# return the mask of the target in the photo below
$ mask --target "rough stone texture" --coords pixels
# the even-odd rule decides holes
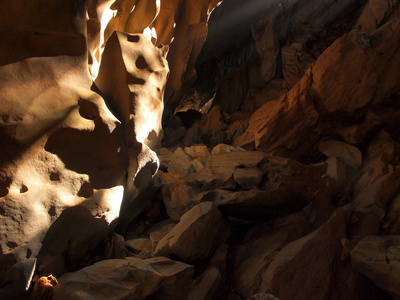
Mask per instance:
[[[58,297],[72,299],[77,292],[82,298],[173,299],[190,299],[306,299],[377,300],[398,298],[398,245],[400,207],[399,186],[400,129],[399,30],[400,2],[396,0],[292,0],[288,1],[226,0],[211,13],[219,1],[163,0],[28,1],[1,2],[0,23],[0,204],[0,299],[49,298],[53,287],[48,273],[64,279]],[[141,260],[154,256],[153,252],[192,262],[195,268],[163,258]],[[165,134],[159,159],[156,154],[160,146],[162,114]],[[167,59],[172,69],[167,83]],[[167,90],[164,113],[163,90]],[[108,259],[130,257],[127,261]]]
[[[219,243],[223,242],[225,233],[225,225],[221,214],[216,206],[211,202],[204,202],[195,206],[185,214],[182,217],[180,221],[158,244],[154,252],[155,256],[169,256],[173,255],[184,261],[188,262],[209,257],[215,250]]]
[[[335,157],[350,167],[357,169],[362,165],[362,155],[359,149],[355,147],[339,141],[333,140],[329,140],[318,143],[318,150],[324,154],[329,157]]]
[[[150,296],[154,299],[184,299],[189,291],[190,286],[194,269],[193,266],[179,262],[175,262],[163,257],[158,257],[145,260],[134,258],[128,258],[124,260],[106,260],[85,268],[77,272],[64,274],[59,280],[59,285],[54,290],[53,299],[88,299],[143,299]]]
[[[346,235],[346,228],[349,221],[352,210],[351,206],[346,206],[337,210],[330,220],[315,231],[300,239],[290,243],[279,252],[269,266],[262,277],[261,291],[270,293],[283,300],[288,299],[309,299],[310,295],[318,299],[326,299],[329,294],[331,285],[333,278],[331,271],[335,263],[339,261],[342,246],[340,242]],[[291,278],[291,288],[287,289],[287,278]]]
[[[253,25],[253,37],[255,41],[257,51],[261,59],[261,69],[263,77],[266,82],[270,81],[275,75],[277,71],[278,59],[281,49],[287,41],[299,43],[306,41],[315,34],[319,32],[339,15],[357,3],[357,1],[348,1],[344,2],[332,0],[322,2],[317,0],[311,1],[299,1],[270,2],[266,5],[258,5],[257,9],[262,9],[264,18]],[[292,22],[283,22],[288,19]],[[274,26],[279,23],[282,26]]]
[[[253,189],[235,192],[218,190],[216,196],[214,194],[215,202],[224,214],[248,220],[263,220],[285,215],[298,210],[302,208],[319,196],[327,189],[327,181],[322,177],[326,169],[326,165],[314,166],[307,166],[289,159],[274,157],[266,157],[260,165],[260,171],[264,174],[262,181],[259,185],[259,189]]]
[[[400,17],[400,12],[399,1],[397,0],[385,1],[387,0],[370,0],[365,6],[363,10],[354,27],[358,31],[366,35],[371,35],[373,31],[391,19],[395,19]]]
[[[0,138],[7,146],[0,149],[0,224],[1,248],[0,255],[14,254],[18,261],[13,268],[8,268],[7,272],[18,274],[1,283],[0,297],[9,298],[24,293],[26,285],[30,283],[31,272],[60,275],[68,269],[75,269],[86,261],[85,255],[102,241],[115,226],[123,199],[138,196],[133,193],[126,193],[124,187],[133,185],[125,181],[127,172],[138,183],[141,176],[141,186],[151,179],[157,168],[157,159],[147,146],[131,141],[135,134],[133,127],[123,125],[110,111],[105,102],[98,94],[90,89],[92,84],[88,70],[86,23],[86,1],[58,1],[44,4],[38,0],[25,4],[18,1],[5,4],[1,14],[1,29],[4,42],[0,49],[0,93],[1,105]],[[152,55],[154,49],[147,46],[143,50]],[[159,74],[161,81],[165,83],[166,72]],[[41,250],[37,264],[32,265]],[[16,14],[25,20],[15,19]],[[134,127],[141,128],[137,122]]]
[[[171,182],[165,182],[162,189],[163,199],[167,212],[168,216],[173,219],[179,221],[183,214],[190,209],[194,205],[192,201],[195,194],[194,190],[190,187],[186,181],[182,179],[178,179]]]
[[[123,124],[135,123],[134,127],[135,137],[138,142],[146,144],[149,148],[154,149],[159,148],[162,136],[161,118],[163,111],[163,94],[169,69],[167,63],[160,50],[154,47],[146,36],[142,35],[130,35],[120,32],[114,32],[108,40],[105,48],[98,76],[95,83],[100,92],[113,113]]]
[[[228,244],[223,244],[217,249],[210,262],[207,268],[204,272],[200,277],[196,279],[191,290],[188,295],[187,300],[200,300],[215,299],[222,296],[221,291],[223,286],[225,282],[226,264],[228,248]]]
[[[34,286],[33,291],[30,297],[30,300],[51,300],[53,295],[53,291],[55,286],[58,285],[58,282],[56,278],[55,278],[51,275],[47,276],[49,277],[42,277],[38,279]]]
[[[389,293],[395,299],[400,298],[400,289],[399,285],[400,275],[400,236],[369,236],[360,240],[350,252],[351,262],[355,269],[370,279],[375,284]]]
[[[261,162],[264,157],[263,153],[255,151],[230,151],[232,152],[223,153],[211,156],[211,157],[205,160],[205,167],[197,172],[195,172],[186,177],[186,181],[193,186],[200,187],[203,189],[228,188],[234,188],[236,184],[233,179],[233,173],[237,167],[255,167]]]
[[[399,44],[397,39],[400,35],[396,33],[400,28],[398,20],[391,20],[380,27],[368,37],[354,31],[350,32],[334,42],[317,60],[308,70],[303,78],[284,96],[276,101],[268,102],[252,115],[246,133],[236,138],[234,145],[239,146],[255,147],[268,153],[300,159],[304,159],[311,154],[309,150],[317,142],[326,125],[317,122],[321,116],[337,112],[345,112],[349,114],[368,104],[379,103],[396,92],[400,88],[399,76],[393,76],[400,63],[397,53]],[[359,66],[350,72],[343,72],[349,64]],[[380,60],[381,54],[388,58],[384,63]],[[384,84],[377,84],[378,80]]]
[[[232,285],[234,292],[244,298],[250,297],[259,291],[262,280],[262,276],[265,271],[278,252],[288,243],[300,238],[306,234],[312,229],[308,222],[304,213],[289,216],[286,220],[283,220],[272,226],[266,223],[254,227],[250,229],[237,249],[235,255],[232,281]]]
[[[367,149],[366,158],[362,168],[362,174],[354,188],[354,194],[352,202],[357,213],[361,216],[372,214],[381,222],[385,215],[387,205],[394,197],[398,189],[400,182],[400,174],[397,166],[392,162],[398,154],[398,145],[390,136],[387,132],[381,131],[369,145]]]
[[[1,111],[0,138],[7,146],[0,149],[1,199],[0,232],[2,253],[14,252],[22,260],[36,257],[48,228],[62,213],[65,208],[80,204],[80,210],[93,221],[91,230],[75,232],[72,237],[82,240],[92,239],[91,234],[97,233],[97,239],[107,235],[110,222],[117,218],[123,194],[124,175],[126,171],[127,149],[122,140],[123,134],[119,122],[108,110],[102,98],[90,90],[91,83],[87,66],[85,3],[81,0],[73,4],[68,1],[58,1],[45,6],[35,1],[25,5],[19,2],[9,3],[2,12],[8,11],[9,17],[1,16],[4,41],[1,48],[0,75]],[[18,13],[25,20],[23,24],[13,18]],[[67,11],[60,19],[58,11]],[[7,46],[14,45],[12,52]],[[88,247],[83,245],[82,251]]]

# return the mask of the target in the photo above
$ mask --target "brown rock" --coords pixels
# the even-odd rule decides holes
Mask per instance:
[[[211,155],[206,145],[193,145],[195,146],[185,147],[184,151],[194,159],[199,159],[204,160],[210,156]]]
[[[22,4],[18,2],[9,3],[1,12],[3,42],[0,47],[0,93],[1,103],[0,140],[5,144],[0,149],[0,247],[3,254],[15,254],[18,261],[13,272],[19,273],[24,268],[22,274],[27,273],[18,290],[24,290],[29,285],[32,269],[31,260],[36,260],[42,243],[46,244],[38,261],[38,273],[54,270],[59,274],[65,271],[67,263],[71,268],[82,260],[89,248],[93,249],[108,235],[115,225],[124,195],[125,176],[128,168],[128,147],[125,143],[125,130],[109,110],[101,97],[89,89],[92,85],[88,70],[87,54],[86,1],[71,2],[62,0],[46,4],[35,2]],[[14,279],[2,283],[2,292],[10,286],[14,284]],[[17,16],[25,20],[22,24]],[[136,158],[140,151],[132,155]]]
[[[384,234],[400,234],[400,195],[398,192],[397,194],[390,202],[387,208],[386,214],[382,228],[384,232]]]
[[[258,188],[259,185],[264,174],[261,170],[249,168],[238,168],[233,172],[234,179],[240,186],[246,189],[249,189]]]
[[[221,214],[215,205],[211,202],[204,202],[195,206],[185,214],[182,217],[180,221],[158,244],[154,252],[154,256],[169,256],[174,255],[183,261],[194,261],[198,259],[203,259],[209,257],[215,250],[219,243],[223,242],[225,229],[224,221]]]
[[[253,151],[232,151],[212,156],[205,161],[205,167],[197,172],[195,172],[186,177],[185,179],[191,186],[198,187],[202,189],[213,189],[217,188],[232,189],[236,186],[236,182],[233,179],[233,174],[236,168],[240,166],[245,167],[255,167],[261,162],[265,155],[261,152]]]
[[[281,50],[282,56],[282,72],[285,79],[288,84],[288,88],[293,87],[304,75],[306,71],[309,66],[314,60],[310,54],[303,50],[303,45],[299,43],[295,43],[291,45],[283,47]]]
[[[331,272],[332,268],[339,260],[342,247],[340,241],[346,236],[346,229],[352,210],[351,205],[338,209],[328,222],[315,231],[300,239],[289,244],[280,251],[268,267],[262,277],[261,291],[270,293],[282,300],[289,299],[309,299],[310,295],[318,299],[326,299],[329,294],[331,284],[334,279]],[[287,278],[291,278],[290,289],[287,288]]]
[[[333,184],[333,188],[336,190],[340,190],[343,186],[345,184],[346,176],[346,167],[343,162],[339,161],[336,157],[330,157],[325,161],[327,165],[327,169],[326,174],[329,177]]]
[[[261,282],[263,274],[277,253],[289,243],[300,238],[309,232],[311,228],[303,211],[279,221],[273,226],[266,223],[255,226],[248,231],[235,253],[232,278],[232,287],[235,293],[243,298],[247,298],[260,291]]]
[[[362,155],[359,149],[346,143],[334,140],[329,140],[318,143],[318,150],[322,153],[329,157],[336,157],[347,165],[352,168],[357,169],[362,165]]]
[[[168,172],[173,172],[179,174],[183,177],[187,175],[193,159],[190,155],[189,155],[180,147],[178,147],[175,151],[171,158],[171,160],[169,164],[168,165]]]
[[[215,105],[211,109],[208,113],[203,116],[200,121],[200,137],[204,140],[208,141],[212,145],[216,145],[222,143],[224,140],[225,133],[223,132],[227,126],[223,121],[223,118],[219,106]]]
[[[355,208],[355,211],[361,215],[366,215],[373,213],[380,221],[384,218],[387,204],[394,197],[400,182],[400,175],[399,171],[391,162],[396,152],[396,144],[387,132],[381,131],[377,136],[370,144],[367,149],[366,158],[362,168],[362,174],[354,188],[354,193],[352,202]]]
[[[150,240],[152,244],[152,253],[155,250],[159,242],[176,226],[176,222],[172,220],[172,223],[170,219],[167,224],[156,230],[152,230],[149,235]]]
[[[164,184],[162,188],[163,200],[168,215],[171,219],[179,221],[183,214],[193,207],[194,203],[192,202],[195,192],[184,180],[180,179],[169,183]]]
[[[265,81],[268,82],[276,75],[278,64],[278,58],[285,41],[300,43],[307,41],[331,22],[339,15],[352,9],[358,2],[354,0],[343,3],[339,3],[333,0],[323,3],[316,0],[311,1],[282,2],[272,2],[261,7],[262,18],[253,24],[253,30],[252,35],[255,41],[256,49],[261,59],[261,70]],[[288,20],[289,18],[294,21],[290,22],[283,22],[280,20]]]
[[[262,181],[259,185],[259,189],[253,189],[246,191],[239,191],[235,192],[218,190],[215,196],[215,202],[224,214],[248,220],[253,220],[258,219],[263,220],[280,216],[286,215],[301,209],[313,200],[323,194],[328,188],[326,179],[322,177],[326,170],[326,165],[307,166],[293,160],[277,157],[267,156],[260,165],[260,169],[264,175]]]
[[[150,239],[148,238],[138,238],[136,239],[127,240],[126,243],[126,247],[128,251],[129,255],[128,256],[140,258],[144,259],[147,258],[151,258],[152,256],[152,243]]]
[[[185,299],[189,290],[192,280],[193,270],[193,266],[178,262],[173,261],[163,257],[159,257],[143,260],[136,258],[129,258],[122,260],[107,260],[99,262],[74,273],[68,273],[59,278],[59,285],[54,290],[53,300],[66,299],[83,299],[87,300],[94,299],[143,299],[150,296],[154,299]]]
[[[174,34],[174,43],[171,44],[168,56],[168,63],[172,66],[168,86],[174,91],[179,91],[184,83],[191,82],[195,77],[195,73],[194,65],[207,36],[207,23],[209,14],[217,4],[217,1],[211,0],[204,0],[194,2],[190,0],[184,0],[179,4],[174,0],[169,0],[166,7],[177,7],[179,11],[174,14],[176,14]]]
[[[369,104],[379,103],[399,89],[400,84],[398,76],[393,76],[397,71],[400,60],[395,54],[399,44],[394,36],[400,29],[398,21],[390,21],[380,27],[364,42],[365,38],[356,32],[350,32],[334,42],[307,71],[305,76],[283,97],[276,101],[268,102],[253,114],[249,122],[249,126],[245,134],[235,139],[234,146],[245,146],[249,148],[255,147],[273,155],[289,157],[300,160],[306,160],[314,154],[310,150],[319,140],[325,125],[318,123],[319,115],[340,112],[352,113],[356,110]],[[343,72],[349,66],[358,66],[350,72]],[[379,53],[389,58],[384,64]],[[376,84],[378,80],[385,83],[381,85]]]
[[[224,153],[232,152],[233,151],[242,151],[245,149],[237,148],[236,148],[230,145],[224,144],[219,144],[212,148],[211,154],[212,156]]]
[[[54,287],[58,285],[58,282],[56,278],[51,275],[50,275],[46,277],[40,277],[35,284],[31,295],[30,300],[50,300],[52,299]]]
[[[373,31],[388,21],[392,19],[396,19],[400,16],[400,12],[399,1],[395,0],[390,2],[381,0],[369,0],[363,10],[354,27],[358,31],[366,35],[372,35]]]
[[[227,257],[228,245],[224,244],[217,249],[210,262],[207,268],[201,276],[195,280],[192,288],[188,296],[187,300],[202,300],[215,299],[222,296],[221,292],[225,282],[226,268],[226,261]]]
[[[169,71],[167,63],[161,52],[158,48],[154,47],[147,37],[143,35],[131,35],[121,32],[114,32],[108,40],[104,51],[98,76],[95,82],[97,87],[106,100],[107,104],[115,116],[124,124],[128,124],[134,115],[134,131],[135,135],[134,140],[143,143],[152,149],[159,148],[162,136],[161,118],[163,110],[163,93],[166,82],[167,75]],[[117,74],[125,74],[124,76]]]
[[[400,289],[399,285],[400,275],[400,240],[399,236],[368,236],[359,241],[356,245],[350,252],[351,261],[354,268],[367,277],[375,284],[390,294],[396,299],[400,298]]]

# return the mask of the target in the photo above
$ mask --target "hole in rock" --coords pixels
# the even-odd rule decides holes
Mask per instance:
[[[133,85],[137,84],[140,85],[144,85],[146,81],[144,79],[136,77],[130,74],[127,74],[127,83],[129,84],[133,84]]]
[[[17,243],[13,242],[7,242],[6,246],[7,244],[7,248],[8,247],[12,249],[18,246]]]
[[[51,172],[50,175],[50,180],[53,181],[60,181],[60,174],[57,172]]]
[[[190,109],[185,112],[180,112],[176,113],[176,116],[180,118],[185,128],[189,128],[195,121],[200,120],[203,115],[203,114],[195,110],[191,109]]]
[[[55,206],[51,206],[49,210],[48,209],[48,214],[52,217],[56,215],[56,207]]]
[[[133,42],[139,42],[140,38],[139,36],[135,35],[128,35],[128,41]]]
[[[149,66],[145,59],[141,54],[137,59],[136,62],[136,67],[139,69],[144,69],[149,67]]]
[[[28,187],[26,185],[22,184],[20,189],[20,193],[24,193],[28,191]]]
[[[79,107],[80,105],[79,113],[82,117],[86,119],[93,120],[95,119],[95,117],[99,116],[99,111],[98,107],[94,103],[87,100],[81,100],[83,99],[79,100]]]
[[[0,187],[0,197],[3,197],[7,195],[9,191],[7,187]]]
[[[80,198],[81,197],[87,198],[93,195],[93,188],[90,182],[84,182],[81,187],[77,194]]]
[[[32,252],[28,247],[26,257],[28,259],[31,257],[32,253]]]

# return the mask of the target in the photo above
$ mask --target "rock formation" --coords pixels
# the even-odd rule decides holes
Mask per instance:
[[[0,299],[281,299],[400,299],[400,131],[397,123],[400,116],[400,1],[373,0],[213,1],[134,0],[24,1],[1,1],[0,24],[0,236]]]

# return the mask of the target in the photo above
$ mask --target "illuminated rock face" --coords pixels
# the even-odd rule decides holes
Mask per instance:
[[[399,296],[398,275],[400,220],[400,139],[399,120],[400,80],[399,32],[400,0],[337,0],[249,1],[135,0],[26,1],[16,0],[2,3],[0,14],[0,209],[0,299],[54,298],[117,299],[329,299],[376,300]]]
[[[1,111],[0,138],[2,142],[0,153],[0,256],[6,255],[8,261],[17,263],[2,267],[1,299],[22,294],[33,273],[59,276],[68,270],[84,265],[85,255],[105,238],[115,226],[120,213],[121,204],[128,206],[150,182],[158,167],[158,160],[151,148],[156,148],[162,135],[161,118],[163,107],[163,94],[168,71],[167,64],[160,51],[142,36],[128,36],[138,40],[132,45],[119,45],[118,53],[106,54],[104,61],[104,72],[124,77],[108,79],[101,71],[98,86],[104,90],[104,99],[93,89],[88,67],[88,55],[86,25],[86,1],[61,1],[44,4],[39,1],[31,2],[27,7],[22,2],[16,1],[7,5],[2,12],[1,30],[5,40],[0,49],[0,91]],[[126,61],[127,54],[136,51],[136,72],[129,69],[130,61]],[[125,63],[128,69],[110,69],[110,59],[116,60],[119,54],[121,66]],[[101,7],[110,4],[103,1],[98,3],[91,3],[101,18]],[[113,88],[127,92],[127,97],[107,92]],[[122,115],[115,106],[128,104],[129,108]],[[24,27],[15,16],[18,11],[23,11]],[[131,115],[136,115],[141,124],[132,120]],[[115,47],[117,41],[110,40],[110,47]],[[137,85],[140,75],[145,84]]]
[[[145,144],[152,149],[160,148],[162,134],[161,119],[164,106],[163,99],[164,90],[168,73],[168,65],[163,55],[162,50],[155,48],[147,37],[143,35],[130,35],[120,32],[114,32],[107,42],[98,76],[95,83],[100,92],[106,100],[107,105],[118,119],[125,125],[131,122],[135,123],[134,128],[136,140]]]

